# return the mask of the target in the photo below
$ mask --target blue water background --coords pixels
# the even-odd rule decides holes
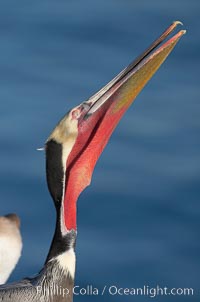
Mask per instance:
[[[200,160],[200,85],[199,81],[200,45],[199,33],[200,23],[200,2],[184,0],[163,1],[103,0],[52,1],[2,0],[0,4],[0,186],[1,200],[0,213],[17,212],[22,219],[23,253],[21,259],[10,281],[34,274],[40,270],[46,257],[54,230],[55,218],[54,207],[46,186],[45,174],[44,153],[35,150],[42,145],[57,122],[68,110],[86,99],[104,85],[152,42],[173,20],[180,19],[188,31],[164,64],[137,99],[120,123],[97,165],[92,180],[92,185],[83,192],[78,203],[78,228],[76,284],[84,287],[89,284],[101,288],[105,285],[116,285],[124,288],[149,286],[192,287],[196,291],[194,296],[168,297],[158,296],[154,301],[200,301]],[[117,302],[134,301],[152,301],[149,297],[109,296],[76,296],[74,302],[95,301]]]

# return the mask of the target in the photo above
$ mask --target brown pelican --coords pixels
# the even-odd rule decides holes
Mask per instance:
[[[19,217],[15,214],[7,214],[9,215],[1,216],[0,219],[0,284],[2,284],[6,282],[9,276],[15,267],[21,255],[22,245],[22,241],[20,231],[20,221]]]
[[[44,301],[60,302],[64,301],[71,302],[73,299],[73,291],[75,268],[75,253],[76,231],[77,227],[76,220],[76,203],[80,194],[90,182],[94,167],[99,157],[107,143],[114,129],[122,116],[148,81],[157,70],[172,50],[185,31],[180,31],[165,43],[158,47],[180,22],[176,21],[147,49],[147,50],[103,88],[98,92],[87,100],[74,108],[68,112],[55,128],[47,140],[45,148],[46,154],[46,170],[48,187],[54,202],[57,214],[56,226],[54,235],[50,249],[45,263],[38,275],[32,278],[26,278],[19,282],[13,284],[2,286],[0,290],[0,301],[9,302]]]

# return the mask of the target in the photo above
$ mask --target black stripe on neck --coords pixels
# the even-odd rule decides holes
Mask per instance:
[[[46,173],[48,188],[51,195],[54,201],[56,206],[57,206],[58,202],[60,203],[62,199],[63,192],[63,188],[64,170],[62,160],[62,144],[56,142],[56,141],[52,139],[46,143]]]
[[[64,236],[61,231],[61,210],[62,202],[63,188],[64,170],[62,162],[62,144],[56,142],[55,140],[51,139],[46,144],[46,172],[48,187],[56,208],[57,216],[56,223],[56,227],[54,235],[48,255],[45,263],[56,257],[66,251],[70,249],[75,247],[76,237],[76,231],[72,230],[67,233]]]
[[[57,214],[56,227],[53,239],[51,245],[46,261],[46,263],[52,259],[65,252],[71,248],[75,249],[76,240],[76,236],[77,234],[75,230],[70,230],[69,232],[64,235],[63,235],[61,231],[60,220],[60,209],[57,209]]]

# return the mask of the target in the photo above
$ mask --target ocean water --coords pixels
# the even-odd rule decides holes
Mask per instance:
[[[76,285],[85,288],[88,284],[100,290],[106,285],[121,288],[151,287],[194,288],[194,296],[158,296],[152,299],[148,296],[104,295],[76,295],[74,302],[99,301],[113,302],[138,301],[199,301],[200,291],[200,242],[199,238],[200,226],[200,117],[200,102],[199,73],[200,59],[199,20],[200,4],[198,0],[151,1],[109,0],[94,1],[90,0],[31,1],[23,0],[1,0],[0,5],[0,168],[1,215],[11,212],[17,212],[22,219],[23,254],[9,281],[17,280],[37,273],[44,263],[54,231],[55,217],[54,207],[46,186],[45,173],[44,153],[35,150],[41,147],[57,122],[70,108],[85,100],[98,90],[134,59],[138,55],[175,19],[181,20],[188,32],[181,40],[172,53],[123,118],[102,155],[95,169],[91,185],[81,195],[78,202],[78,227]]]

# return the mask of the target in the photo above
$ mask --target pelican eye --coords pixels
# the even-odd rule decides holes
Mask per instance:
[[[71,114],[72,115],[72,119],[78,119],[81,115],[82,110],[80,108],[76,108],[78,109],[73,110]]]

